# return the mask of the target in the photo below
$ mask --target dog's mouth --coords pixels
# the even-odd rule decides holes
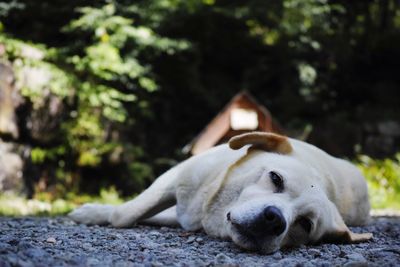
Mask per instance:
[[[238,245],[243,248],[249,250],[260,250],[261,246],[261,242],[254,236],[245,229],[239,225],[235,224],[232,224],[232,229],[233,235],[231,236],[233,241]]]
[[[276,242],[276,237],[265,237],[261,239],[251,234],[245,229],[239,226],[239,227],[232,225],[231,230],[231,238],[234,243],[245,250],[256,251],[267,254],[271,254],[279,249],[279,246],[274,245]]]
[[[230,214],[228,212],[227,216],[227,220],[229,224],[230,232],[230,236],[233,242],[242,248],[246,250],[257,251],[267,254],[273,253],[279,249],[279,241],[278,243],[279,236],[273,235],[260,235],[251,231],[251,227],[246,224],[240,224],[230,218]]]

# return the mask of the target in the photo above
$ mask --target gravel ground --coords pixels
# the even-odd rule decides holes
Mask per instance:
[[[236,247],[232,242],[218,240],[207,236],[201,232],[187,232],[181,229],[140,226],[130,229],[115,229],[108,227],[78,225],[64,217],[54,218],[12,218],[0,217],[0,267],[5,266],[286,266],[400,266],[400,217],[387,218],[383,217],[376,217],[371,225],[361,228],[352,228],[353,232],[368,231],[374,234],[373,240],[366,243],[347,245],[324,244],[317,246],[303,246],[299,248],[282,250],[271,255],[263,255],[244,251]]]

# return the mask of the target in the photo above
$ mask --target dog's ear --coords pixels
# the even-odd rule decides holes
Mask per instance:
[[[372,233],[355,233],[346,227],[348,229],[344,229],[330,232],[324,234],[320,240],[320,243],[326,243],[345,244],[358,243],[367,241],[371,239],[372,239],[373,235]]]
[[[236,150],[241,148],[246,145],[251,144],[253,148],[261,149],[270,152],[274,152],[282,154],[287,154],[292,153],[293,149],[287,137],[272,133],[262,132],[251,132],[232,137],[229,141],[230,148]]]
[[[318,243],[333,243],[344,244],[357,243],[364,242],[369,240],[373,237],[373,233],[354,233],[347,227],[342,218],[336,207],[331,203],[330,207],[327,207],[328,210],[331,209],[330,217],[329,226],[326,226],[325,232],[320,239]]]

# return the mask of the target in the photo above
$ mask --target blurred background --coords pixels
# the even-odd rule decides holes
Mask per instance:
[[[0,215],[61,214],[86,201],[118,203],[142,191],[160,174],[178,162],[190,156],[190,146],[204,129],[239,92],[246,91],[257,104],[267,109],[277,128],[288,135],[315,144],[333,155],[349,159],[359,166],[368,180],[373,208],[400,209],[400,36],[400,0],[369,0],[357,1],[335,0],[247,0],[138,0],[134,1],[72,0],[9,0],[0,3]]]

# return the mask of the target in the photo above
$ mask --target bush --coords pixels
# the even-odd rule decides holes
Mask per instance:
[[[277,1],[153,0],[122,1],[103,0],[49,1],[13,0],[0,2],[0,61],[12,65],[16,75],[16,86],[24,101],[18,109],[19,138],[13,141],[22,147],[29,170],[25,170],[24,177],[38,191],[53,192],[54,198],[63,197],[67,192],[99,194],[100,189],[114,185],[126,195],[143,190],[159,174],[169,167],[156,162],[170,162],[181,157],[180,148],[189,143],[238,90],[247,89],[264,105],[268,107],[289,133],[291,128],[297,132],[307,125],[327,128],[326,136],[337,131],[332,122],[342,125],[357,125],[354,138],[345,138],[343,145],[320,144],[336,155],[354,156],[353,150],[340,149],[358,144],[365,148],[363,142],[380,130],[373,125],[387,121],[400,121],[400,107],[396,96],[400,85],[397,68],[400,56],[400,22],[399,1],[356,1],[292,0]],[[389,155],[399,142],[399,133],[381,138],[388,148],[372,143]],[[314,131],[322,135],[325,129]]]
[[[124,201],[114,187],[111,187],[107,189],[101,189],[100,196],[94,196],[85,194],[77,195],[71,192],[62,198],[58,198],[54,199],[52,195],[49,193],[44,192],[36,194],[35,199],[28,199],[9,193],[0,194],[0,215],[5,216],[12,216],[43,215],[48,216],[65,215],[77,207],[85,203],[91,202],[107,204],[120,204]]]
[[[369,191],[372,208],[380,209],[385,208],[400,209],[400,152],[393,159],[375,160],[365,155],[359,156],[357,165],[362,171],[367,180],[369,188]]]
[[[135,128],[143,115],[151,113],[141,95],[150,94],[158,89],[152,68],[143,58],[143,54],[151,52],[156,55],[166,53],[171,54],[188,48],[188,42],[159,36],[151,29],[117,13],[116,4],[109,3],[99,7],[85,7],[77,9],[80,16],[72,19],[60,30],[72,39],[80,40],[85,35],[85,42],[77,41],[72,44],[66,42],[63,47],[53,47],[40,43],[34,43],[4,34],[0,34],[0,45],[4,45],[4,51],[0,53],[0,62],[4,61],[9,63],[15,72],[17,88],[24,100],[19,110],[27,110],[18,114],[21,134],[16,142],[22,144],[30,154],[29,160],[39,172],[36,178],[29,171],[24,173],[25,178],[32,184],[42,180],[42,187],[36,186],[36,192],[52,192],[54,198],[61,197],[70,191],[97,194],[101,188],[116,184],[128,193],[139,192],[153,179],[154,175],[139,140],[145,137],[146,133],[136,130],[134,136],[128,131]],[[110,179],[111,171],[117,182]],[[3,25],[0,20],[0,32]],[[94,183],[89,178],[95,179]]]

